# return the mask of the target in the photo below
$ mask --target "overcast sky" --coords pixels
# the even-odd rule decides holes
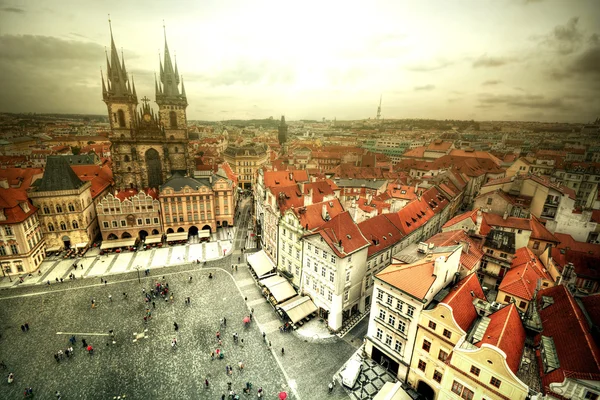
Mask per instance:
[[[100,69],[106,70],[104,48],[111,45],[107,18],[110,12],[116,45],[123,48],[127,70],[134,75],[138,96],[154,98],[154,74],[159,68],[158,53],[163,51],[163,18],[171,53],[176,53],[179,70],[185,80],[188,97],[188,118],[209,120],[261,118],[285,114],[287,119],[358,119],[375,117],[380,93],[383,97],[382,114],[384,118],[492,119],[587,122],[600,116],[600,2],[596,0],[397,0],[385,1],[317,0],[291,1],[273,0],[132,1],[60,0],[0,0],[0,111],[16,112],[107,113],[101,95]]]

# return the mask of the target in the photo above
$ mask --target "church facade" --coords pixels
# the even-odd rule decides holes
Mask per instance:
[[[172,62],[165,35],[164,61],[160,62],[160,78],[155,80],[155,93],[158,110],[156,114],[149,104],[150,100],[146,97],[141,99],[142,107],[138,111],[138,99],[133,78],[129,79],[122,53],[120,59],[115,45],[111,28],[111,40],[110,61],[107,53],[107,80],[102,74],[102,88],[103,100],[106,104],[111,128],[109,136],[112,144],[111,148],[115,186],[119,189],[134,188],[138,189],[149,188],[158,189],[173,173],[189,174],[193,173],[193,164],[188,152],[188,138],[186,109],[188,105],[184,84],[179,75],[177,65]]]

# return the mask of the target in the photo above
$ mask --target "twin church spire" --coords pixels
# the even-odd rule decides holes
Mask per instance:
[[[109,21],[111,40],[110,59],[107,51],[106,55],[106,60],[107,68],[105,81],[103,72],[101,73],[103,100],[106,101],[110,98],[120,98],[138,104],[137,94],[133,77],[129,80],[125,64],[124,57],[122,51],[120,60],[113,36],[112,27]],[[160,82],[155,79],[155,90],[156,100],[159,105],[164,104],[175,104],[188,106],[183,80],[179,75],[176,60],[173,65],[168,47],[165,29],[165,44],[164,63],[159,60],[160,68]],[[178,89],[181,83],[181,91]]]

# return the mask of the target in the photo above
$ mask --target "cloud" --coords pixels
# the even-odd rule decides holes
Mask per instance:
[[[435,87],[435,86],[431,84],[427,84],[429,85],[419,86],[415,86],[414,89],[416,91],[430,91],[436,88]]]
[[[497,85],[503,82],[500,80],[487,80],[483,82],[482,85]]]
[[[519,109],[542,109],[566,111],[575,109],[574,105],[566,101],[561,97],[547,97],[542,95],[532,94],[506,95],[497,95],[486,93],[479,94],[479,108],[489,108],[497,105],[501,105]]]
[[[0,11],[12,13],[23,14],[26,12],[24,9],[13,7],[2,7],[1,9],[0,7]]]
[[[600,45],[596,45],[588,48],[580,54],[575,57],[570,66],[569,72],[577,74],[590,75],[596,75],[600,76]]]
[[[491,57],[486,54],[484,54],[474,61],[472,65],[475,68],[482,67],[486,68],[490,68],[502,66],[511,63],[513,59],[501,57]]]
[[[542,43],[561,54],[570,54],[576,51],[581,47],[584,38],[584,34],[579,27],[579,17],[572,17],[566,24],[557,26],[548,34],[542,38]]]
[[[207,76],[197,76],[205,80],[214,86],[227,86],[239,84],[248,85],[263,83],[291,83],[295,78],[295,71],[288,65],[265,60],[255,61],[239,59],[231,65],[213,72]]]
[[[443,59],[436,60],[431,60],[423,63],[419,63],[406,66],[405,69],[410,71],[417,72],[429,72],[442,69],[450,66],[454,64],[453,62]]]

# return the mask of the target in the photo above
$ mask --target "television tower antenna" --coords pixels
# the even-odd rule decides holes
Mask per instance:
[[[380,100],[379,105],[377,111],[377,115],[376,119],[379,120],[380,120],[381,116],[381,107],[382,99],[382,95],[380,95]]]

